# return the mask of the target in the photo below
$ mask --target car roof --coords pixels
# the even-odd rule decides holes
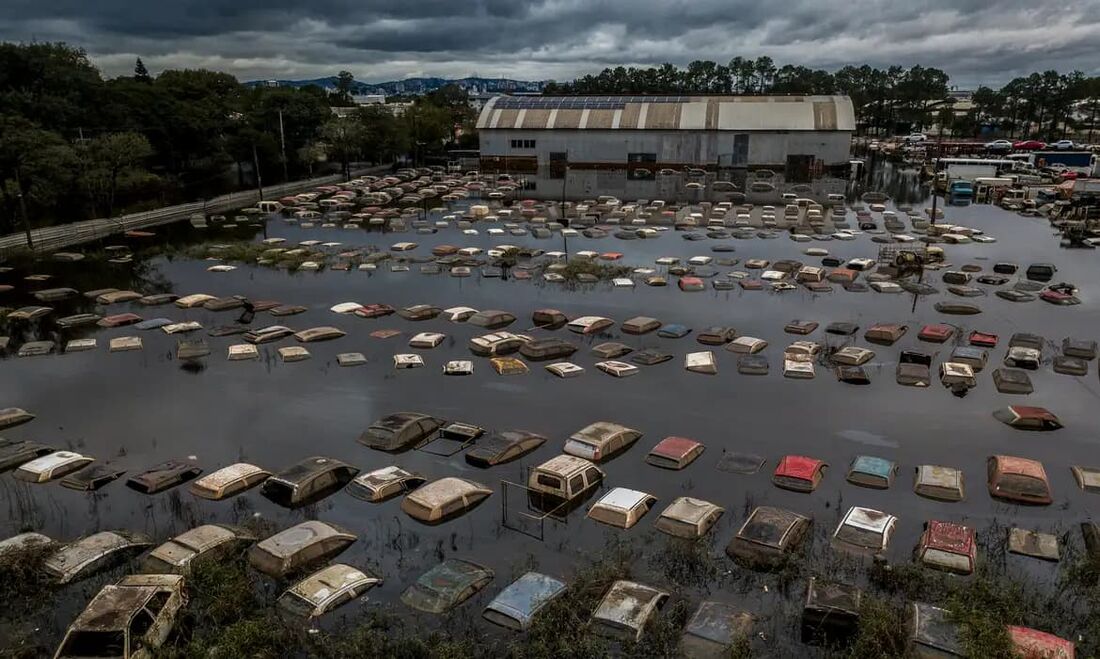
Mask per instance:
[[[653,497],[650,494],[640,491],[622,487],[616,487],[603,496],[599,500],[595,505],[607,508],[623,510],[630,510],[644,501]]]
[[[159,589],[153,586],[133,586],[107,585],[95,596],[73,623],[72,628],[81,631],[109,631],[124,630],[135,613],[142,608]]]
[[[535,468],[540,471],[567,478],[583,471],[590,467],[594,467],[595,464],[583,458],[565,454],[554,457]]]
[[[326,539],[343,535],[347,532],[334,525],[318,520],[309,520],[283,530],[267,538],[256,545],[257,548],[277,558],[288,558],[306,547]]]
[[[476,492],[490,489],[484,485],[475,481],[454,477],[445,477],[425,484],[407,496],[408,500],[431,509],[438,508],[451,501]]]
[[[843,520],[842,525],[850,526],[880,534],[885,532],[888,527],[896,518],[893,516],[883,512],[868,508],[858,507],[851,507]]]
[[[934,520],[928,522],[925,543],[927,547],[957,554],[968,554],[972,551],[975,541],[974,531],[969,527],[959,524]]]

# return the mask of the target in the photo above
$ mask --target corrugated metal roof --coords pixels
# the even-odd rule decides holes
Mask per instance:
[[[843,96],[592,96],[570,97],[517,97],[497,96],[483,106],[478,122],[478,129],[611,129],[762,131],[853,131],[855,127],[854,107],[849,97]]]

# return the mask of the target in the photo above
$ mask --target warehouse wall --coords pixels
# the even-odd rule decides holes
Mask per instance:
[[[754,167],[784,167],[789,154],[814,156],[826,166],[841,165],[849,161],[850,133],[843,131],[807,131],[740,133],[732,131],[658,131],[594,130],[574,131],[552,130],[504,130],[484,129],[479,132],[482,156],[532,156],[537,158],[540,166],[550,161],[550,153],[567,151],[569,163],[626,163],[628,153],[656,153],[657,163],[703,165],[717,165],[722,155],[727,159],[735,152],[737,135],[748,136],[748,160],[736,165]],[[535,140],[535,149],[511,148],[512,140]]]

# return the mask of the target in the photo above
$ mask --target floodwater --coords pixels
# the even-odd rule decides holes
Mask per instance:
[[[282,528],[312,517],[341,524],[360,537],[338,560],[379,572],[386,584],[338,615],[354,620],[358,606],[404,607],[396,598],[417,576],[446,556],[472,559],[496,570],[495,582],[461,610],[471,618],[513,578],[532,567],[567,579],[574,566],[594,561],[609,544],[625,539],[656,553],[667,541],[651,527],[662,508],[684,494],[724,505],[726,513],[710,535],[717,556],[755,505],[782,506],[815,517],[815,548],[828,553],[826,538],[849,506],[861,504],[901,518],[889,552],[890,561],[908,561],[924,522],[932,518],[965,523],[982,530],[997,523],[1056,532],[1079,544],[1077,524],[1090,518],[1098,496],[1077,489],[1069,466],[1093,463],[1100,440],[1095,415],[1100,389],[1094,362],[1085,378],[1055,374],[1049,365],[1063,337],[1095,338],[1100,303],[1090,286],[1100,279],[1100,254],[1061,249],[1045,219],[1025,218],[989,206],[947,207],[947,221],[982,229],[998,243],[945,246],[949,263],[978,263],[988,273],[996,261],[1056,263],[1060,280],[1079,283],[1082,305],[1061,308],[1039,301],[1017,304],[992,296],[973,299],[984,311],[976,316],[944,316],[932,309],[935,301],[952,298],[934,271],[927,277],[942,293],[916,300],[909,294],[848,293],[837,284],[830,294],[733,290],[683,293],[677,287],[620,289],[606,282],[568,287],[543,282],[423,275],[414,263],[409,271],[289,273],[250,265],[215,275],[204,260],[136,257],[136,267],[44,262],[36,271],[56,274],[44,287],[71,286],[83,291],[107,286],[153,292],[232,294],[307,306],[308,312],[284,319],[258,314],[253,327],[279,323],[298,329],[330,324],[348,332],[344,339],[308,345],[312,360],[284,365],[275,349],[294,340],[261,346],[261,361],[227,362],[224,351],[240,337],[205,338],[213,350],[200,373],[186,370],[174,359],[177,337],[129,328],[80,330],[100,342],[96,351],[31,358],[9,358],[0,363],[0,407],[21,406],[39,418],[2,434],[80,451],[135,472],[164,460],[194,455],[206,472],[242,460],[276,471],[311,455],[333,456],[366,470],[397,464],[432,477],[459,476],[487,483],[496,493],[471,513],[436,527],[421,526],[399,510],[400,499],[372,505],[340,492],[300,511],[278,508],[254,490],[230,501],[197,500],[182,487],[152,497],[137,493],[117,481],[94,495],[0,477],[0,537],[31,528],[65,541],[104,529],[140,529],[160,541],[201,523],[262,517]],[[583,346],[570,360],[587,369],[579,378],[559,380],[533,361],[528,375],[501,377],[465,347],[483,329],[438,319],[413,324],[396,316],[371,320],[333,314],[328,307],[346,301],[506,309],[520,318],[509,330],[526,330],[532,310],[552,306],[571,316],[602,314],[619,322],[641,314],[695,328],[722,324],[767,341],[771,373],[762,377],[738,375],[735,354],[684,339],[609,334],[587,339],[562,330],[532,334],[559,336]],[[597,420],[613,420],[645,433],[634,447],[605,465],[607,487],[624,486],[653,493],[660,501],[632,531],[610,529],[573,512],[566,524],[547,522],[543,541],[503,527],[501,481],[525,482],[526,469],[559,453],[568,435]],[[416,450],[395,456],[366,449],[355,440],[373,420],[397,411],[419,411],[496,430],[525,429],[544,434],[550,441],[521,461],[485,470]],[[936,353],[936,365],[953,347],[917,341],[919,326],[935,322],[998,333],[1002,340],[969,396],[956,398],[936,381],[927,389],[898,386],[893,379],[897,356],[904,348]],[[863,329],[876,322],[905,322],[910,331],[893,347],[874,346],[870,386],[847,386],[820,365],[814,381],[782,378],[783,346],[803,337],[835,345],[852,340],[823,333],[829,321],[855,321]],[[653,267],[658,256],[820,260],[801,254],[806,247],[824,247],[839,258],[876,257],[879,246],[864,235],[855,241],[733,240],[735,254],[711,254],[713,240],[692,242],[669,230],[655,240],[569,239],[568,250],[623,251],[625,265]],[[415,240],[419,256],[441,243],[475,247],[522,243],[548,250],[562,249],[562,238],[466,236],[452,228],[430,235],[300,227],[272,218],[264,231],[268,237],[342,242],[341,249]],[[992,454],[1020,455],[1044,461],[1056,501],[1047,507],[1021,507],[992,501],[985,488],[985,459]],[[999,395],[990,379],[1013,332],[1034,332],[1050,340],[1030,396]],[[587,349],[605,339],[672,352],[675,359],[623,380],[598,372]],[[913,468],[924,463],[958,466],[965,472],[967,495],[962,503],[940,503],[911,492]],[[819,490],[809,495],[776,489],[770,473],[784,453],[824,458],[831,466]],[[859,453],[887,457],[901,465],[895,485],[886,492],[856,487],[843,479],[849,462]],[[695,438],[708,448],[694,464],[678,473],[645,464],[648,449],[669,434]],[[1054,433],[1025,433],[1000,424],[990,413],[1007,404],[1043,405],[1059,415],[1066,427]],[[119,570],[71,586],[42,631],[55,640],[99,585],[117,577]],[[755,582],[737,589],[691,585],[684,594],[695,604],[704,596],[764,610],[780,601]],[[233,323],[238,313],[122,304],[107,312],[200,321],[206,329]],[[760,473],[744,477],[715,469],[726,451],[755,452],[768,459]],[[714,349],[720,372],[712,377],[683,370],[684,353]],[[1010,555],[1008,568],[1053,581],[1057,566]],[[448,338],[434,350],[408,349],[407,338],[422,330],[444,332]],[[111,336],[141,335],[145,350],[111,354],[105,349]],[[443,377],[441,367],[449,359],[474,359],[476,371],[470,377]],[[821,327],[809,337],[786,335],[782,326],[794,318],[817,320]],[[395,372],[392,354],[419,351],[426,367]],[[680,590],[643,561],[634,574],[641,581]],[[364,352],[368,365],[341,369],[337,353]],[[90,309],[82,298],[57,304],[56,317]],[[785,619],[774,625],[781,642],[793,642],[794,624]],[[13,346],[50,330],[43,324],[13,337]],[[400,330],[402,335],[381,341],[368,335],[382,327]],[[22,270],[0,276],[23,290]],[[211,227],[209,241],[229,240]],[[33,303],[17,295],[7,306]]]

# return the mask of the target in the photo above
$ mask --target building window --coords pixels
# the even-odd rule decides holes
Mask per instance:
[[[514,139],[510,141],[512,149],[534,149],[536,146],[536,140]]]
[[[656,162],[657,158],[655,153],[628,153],[627,160],[627,176],[628,180],[651,180],[655,178],[656,172]]]
[[[566,175],[568,159],[568,152],[551,152],[549,155],[549,179],[564,179]]]

